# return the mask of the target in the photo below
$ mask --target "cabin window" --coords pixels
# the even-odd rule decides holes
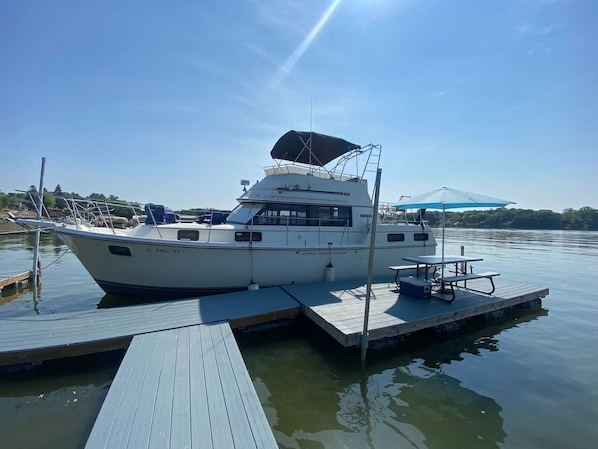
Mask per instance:
[[[352,226],[352,213],[350,207],[324,206],[310,206],[308,210],[308,214],[310,221],[310,225],[317,226]]]
[[[429,239],[429,234],[427,233],[414,233],[414,240],[417,241],[428,241]]]
[[[263,204],[255,203],[246,203],[240,205],[232,211],[226,220],[227,223],[250,224],[252,219],[264,206]]]
[[[326,206],[310,206],[298,204],[277,204],[268,204],[257,214],[253,218],[252,223],[256,225],[300,226],[352,226],[352,211],[351,207]]]
[[[405,236],[404,233],[395,233],[391,234],[387,234],[387,241],[390,242],[401,242],[405,240]]]
[[[195,230],[179,230],[177,236],[178,240],[191,241],[198,241],[199,239],[199,231]]]
[[[262,241],[262,234],[261,232],[257,232],[239,231],[240,232],[235,232],[235,241],[240,242],[251,242],[249,241],[257,242]]]
[[[108,245],[109,252],[114,255],[125,256],[131,256],[131,253],[130,248],[123,246],[112,245]]]
[[[254,217],[253,223],[261,225],[279,225],[283,226],[292,225],[298,225],[305,226],[307,217],[307,207],[303,205],[273,204],[267,204],[259,214]]]

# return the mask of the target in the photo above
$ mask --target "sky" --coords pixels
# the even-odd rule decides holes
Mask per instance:
[[[382,144],[380,202],[396,202],[403,195],[414,195],[445,186],[514,201],[517,208],[562,212],[565,208],[598,207],[598,2],[594,0],[327,0],[36,1],[0,0],[0,191],[7,193],[39,185],[42,156],[46,158],[44,185],[51,192],[59,184],[63,191],[81,194],[101,193],[125,200],[163,204],[178,210],[205,207],[232,209],[242,191],[241,178],[255,182],[263,177],[263,168],[274,164],[269,153],[278,138],[291,129],[329,134],[361,145]]]

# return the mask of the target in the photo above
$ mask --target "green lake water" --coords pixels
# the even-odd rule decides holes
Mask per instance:
[[[365,370],[360,367],[358,352],[341,350],[331,339],[307,323],[270,333],[238,337],[239,346],[280,448],[543,448],[595,448],[598,435],[598,233],[586,232],[446,229],[446,253],[458,254],[462,244],[467,255],[484,257],[474,269],[499,271],[501,279],[550,288],[539,309],[512,311],[499,320],[489,323],[478,322],[451,335],[414,339],[406,346],[380,352],[369,352]],[[34,369],[0,376],[0,448],[82,448],[123,355],[123,351],[51,362]],[[58,239],[43,235],[40,254],[44,269],[38,298],[30,291],[13,297],[7,288],[0,299],[0,319],[91,309],[119,304],[119,298],[104,295],[73,255]],[[31,269],[33,235],[0,236],[0,277]]]

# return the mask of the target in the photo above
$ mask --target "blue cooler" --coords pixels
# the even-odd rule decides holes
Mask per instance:
[[[431,282],[426,280],[413,277],[403,277],[399,279],[399,283],[400,293],[414,298],[421,299],[426,299],[431,298]]]

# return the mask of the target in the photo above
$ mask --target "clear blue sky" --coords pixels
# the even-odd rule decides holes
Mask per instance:
[[[176,208],[206,207],[233,208],[241,191],[240,179],[261,180],[264,166],[273,164],[269,153],[276,140],[289,129],[312,130],[363,144],[382,144],[382,202],[447,186],[515,201],[518,208],[563,210],[568,207],[598,207],[598,4],[595,0],[331,0],[47,1],[0,0],[0,190],[8,192],[38,184],[42,156],[46,157],[45,187],[87,195],[95,191],[132,201],[161,203]]]

